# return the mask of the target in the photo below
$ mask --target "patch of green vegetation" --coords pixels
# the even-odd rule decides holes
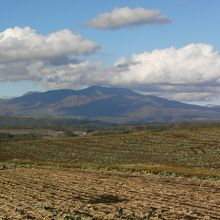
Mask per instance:
[[[19,141],[32,140],[39,139],[43,136],[41,134],[37,133],[30,132],[21,134],[19,134],[8,132],[0,132],[0,140],[1,142],[14,141]]]
[[[19,129],[23,128],[30,129],[63,129],[76,128],[79,130],[85,130],[89,129],[91,130],[112,127],[114,124],[99,121],[83,119],[79,119],[70,117],[47,117],[21,116],[11,116],[8,115],[4,116],[0,116],[0,128],[8,128]]]
[[[0,143],[0,161],[5,162],[13,161],[13,163],[17,161],[22,161],[34,164],[40,164],[55,165],[63,167],[70,167],[117,170],[125,170],[131,172],[148,172],[157,173],[163,175],[180,175],[211,176],[220,177],[220,129],[215,127],[210,128],[182,129],[172,129],[167,131],[157,132],[144,131],[121,134],[122,133],[100,136],[93,136],[66,138],[47,140],[18,141],[14,142],[4,142]]]

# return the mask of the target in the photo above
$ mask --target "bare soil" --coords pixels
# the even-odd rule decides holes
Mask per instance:
[[[114,173],[83,170],[62,170],[51,168],[17,168],[17,169],[0,170],[0,219],[220,219],[220,182],[180,177],[163,177],[151,174],[140,174]]]

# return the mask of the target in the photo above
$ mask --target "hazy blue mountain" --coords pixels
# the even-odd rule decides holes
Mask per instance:
[[[143,95],[127,89],[121,88],[111,88],[94,86],[85,89],[79,90],[61,89],[63,90],[52,90],[44,92],[29,92],[22,96],[6,100],[0,100],[0,114],[36,116],[48,115],[53,116],[70,116],[80,118],[85,118],[119,122],[152,121],[193,120],[191,119],[202,120],[216,119],[220,118],[220,108],[214,108],[188,104],[159,97],[150,95]]]

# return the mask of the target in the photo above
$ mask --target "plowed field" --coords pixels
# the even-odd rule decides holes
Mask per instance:
[[[15,169],[0,170],[0,219],[220,219],[220,182],[180,177],[163,177],[151,174],[141,174],[113,173],[83,170],[64,170],[44,168],[19,168]]]

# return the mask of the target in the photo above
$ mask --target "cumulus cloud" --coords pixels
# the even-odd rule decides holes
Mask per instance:
[[[66,29],[61,30],[50,34],[45,36],[37,33],[37,32],[29,27],[22,28],[18,27],[13,28],[9,28],[4,31],[0,33],[0,63],[13,62],[31,60],[52,59],[52,58],[70,55],[87,55],[92,53],[96,51],[99,47],[95,42],[82,38],[79,34],[71,32],[70,30]]]
[[[174,47],[163,49],[159,49],[148,52],[133,55],[130,59],[124,59],[126,58],[119,59],[109,71],[109,84],[129,87],[140,91],[152,93],[184,101],[197,101],[202,99],[205,100],[214,96],[218,92],[220,92],[219,85],[220,87],[220,55],[214,48],[212,45],[202,44],[191,44],[181,48],[174,48]]]
[[[50,68],[51,70],[56,69],[56,66],[60,66],[64,69],[68,66],[80,64],[80,60],[76,58],[78,56],[91,54],[95,52],[99,49],[99,44],[84,38],[82,36],[67,29],[62,30],[46,35],[41,35],[29,27],[22,28],[18,27],[13,28],[9,28],[2,32],[0,32],[0,81],[17,81],[24,80],[41,81],[47,77],[47,73],[44,72]]]
[[[139,7],[133,9],[126,7],[123,8],[114,8],[112,12],[108,12],[99,14],[96,18],[87,23],[89,24],[88,25],[93,28],[102,29],[117,29],[125,27],[140,25],[159,24],[161,24],[170,23],[171,21],[168,17],[161,15],[160,10],[154,9],[147,9]]]
[[[153,50],[152,52],[146,52],[141,54],[137,54],[133,55],[130,59],[126,60],[126,59],[116,62],[112,70],[113,79],[112,80],[115,84],[119,84],[122,82],[129,84],[165,84],[167,83],[172,85],[185,84],[198,84],[205,83],[211,81],[219,81],[220,73],[220,57],[218,53],[213,46],[204,44],[191,44],[184,47],[178,49],[173,47],[172,48],[162,49]],[[120,67],[126,65],[130,63],[126,71]],[[118,74],[114,74],[115,71]]]
[[[94,62],[85,60],[79,63],[73,63],[62,66],[55,66],[51,67],[47,66],[33,66],[31,72],[34,70],[36,72],[41,72],[44,77],[41,79],[43,85],[47,88],[52,89],[71,88],[78,89],[88,87],[94,85],[101,84],[102,82],[101,78],[102,76],[102,69],[101,65],[103,65],[99,62]]]

